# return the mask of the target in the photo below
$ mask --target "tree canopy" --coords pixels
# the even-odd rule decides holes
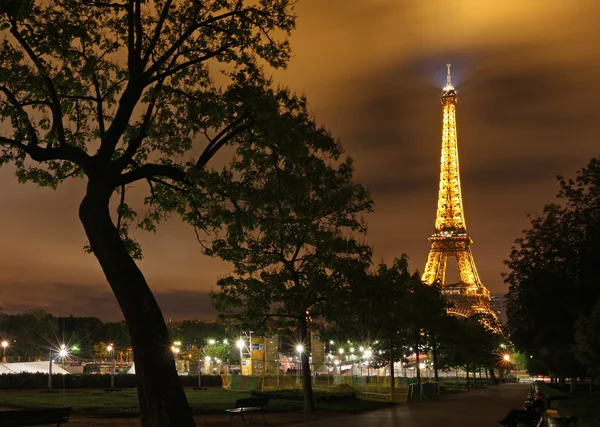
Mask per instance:
[[[600,161],[593,158],[586,167],[579,171],[575,179],[565,179],[559,176],[560,188],[556,203],[546,205],[541,213],[532,217],[531,226],[516,243],[506,264],[510,270],[504,280],[510,285],[507,297],[508,331],[517,348],[532,356],[538,368],[543,362],[546,368],[545,374],[561,377],[580,374],[581,368],[573,351],[576,322],[581,317],[589,316],[594,305],[600,297],[600,289],[597,285],[600,269],[598,258],[600,251]],[[580,342],[585,341],[586,320],[581,320]]]
[[[345,287],[352,272],[364,269],[370,262],[370,248],[359,240],[367,229],[362,214],[372,210],[372,201],[363,187],[352,182],[353,167],[351,159],[341,159],[343,149],[326,130],[315,125],[307,110],[305,99],[291,97],[283,91],[276,96],[283,109],[276,120],[271,120],[264,130],[263,144],[246,145],[228,169],[231,180],[223,183],[218,192],[228,195],[230,203],[219,206],[214,212],[223,222],[225,228],[221,236],[214,241],[208,252],[234,264],[234,273],[218,281],[219,292],[211,294],[220,319],[270,331],[291,326],[296,329],[304,348],[309,348],[308,330],[319,330],[319,321],[326,319],[332,300]],[[308,353],[302,354],[306,411],[314,411]]]
[[[269,118],[279,113],[280,102],[271,100],[275,94],[259,65],[284,67],[290,55],[287,37],[296,23],[290,0],[146,0],[119,0],[101,1],[79,0],[4,0],[0,2],[0,28],[4,36],[0,44],[0,120],[4,131],[0,139],[0,164],[13,163],[19,180],[55,188],[67,178],[86,178],[86,191],[78,212],[89,242],[87,249],[96,256],[126,319],[134,349],[142,424],[146,426],[193,426],[193,418],[175,371],[168,333],[159,307],[134,259],[141,257],[141,249],[128,231],[134,221],[143,229],[155,231],[157,223],[172,214],[178,214],[203,234],[218,225],[219,218],[206,216],[206,208],[228,200],[227,195],[215,193],[215,181],[229,178],[208,166],[210,161],[223,146],[253,144],[267,135]],[[138,212],[126,197],[129,186],[139,182],[147,186],[146,209]]]

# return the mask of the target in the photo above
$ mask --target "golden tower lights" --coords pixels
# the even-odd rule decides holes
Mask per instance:
[[[450,65],[448,63],[447,84],[442,90],[441,101],[443,108],[442,142],[439,191],[434,233],[429,238],[431,246],[422,279],[426,284],[440,283],[444,294],[453,301],[455,307],[449,308],[450,313],[469,317],[476,312],[484,312],[496,317],[490,307],[490,293],[480,281],[471,250],[472,239],[467,234],[461,191],[458,150],[456,117],[457,93],[451,82]],[[445,275],[448,258],[456,258],[460,278],[460,282],[453,284],[445,284]]]

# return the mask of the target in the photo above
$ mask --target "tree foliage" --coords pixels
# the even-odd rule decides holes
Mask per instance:
[[[543,361],[549,373],[555,376],[575,375],[580,370],[572,349],[576,321],[581,316],[587,316],[600,295],[597,279],[600,272],[598,257],[600,250],[600,160],[592,159],[589,164],[578,173],[576,179],[567,180],[559,176],[560,186],[557,203],[547,204],[541,213],[532,218],[531,227],[524,232],[524,236],[518,239],[506,264],[510,270],[504,280],[510,285],[507,297],[508,331],[512,340],[519,349],[532,356],[539,362]]]
[[[372,202],[366,190],[352,182],[353,167],[350,159],[341,160],[342,148],[325,129],[318,127],[308,112],[305,100],[280,91],[276,96],[279,111],[277,118],[257,130],[264,133],[260,143],[245,146],[227,171],[232,179],[218,190],[229,196],[231,203],[215,211],[226,226],[222,236],[215,241],[208,252],[234,264],[234,273],[218,281],[219,292],[211,294],[220,319],[257,328],[274,330],[292,325],[296,330],[305,348],[309,348],[308,329],[319,329],[321,319],[325,318],[333,297],[341,292],[353,271],[364,269],[370,261],[370,248],[356,239],[367,230],[361,214],[371,211]],[[307,353],[303,355],[304,386],[308,411],[314,410]]]

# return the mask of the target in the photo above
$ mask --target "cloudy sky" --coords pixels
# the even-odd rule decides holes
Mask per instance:
[[[475,242],[473,252],[482,281],[495,295],[507,292],[500,275],[513,242],[528,225],[527,214],[538,212],[557,192],[556,175],[572,176],[600,151],[600,30],[597,24],[600,3],[593,0],[485,0],[300,0],[296,6],[297,28],[291,39],[293,57],[287,70],[275,72],[276,80],[307,96],[317,120],[342,141],[349,155],[355,159],[357,179],[369,188],[376,203],[376,212],[369,216],[369,240],[375,249],[375,262],[388,262],[405,252],[410,256],[412,270],[424,267],[435,218],[441,136],[440,88],[445,84],[445,63],[453,63],[453,79],[459,95],[457,114],[463,197],[468,232]],[[0,307],[9,313],[39,306],[57,315],[89,315],[118,320],[120,314],[95,258],[82,252],[86,240],[76,212],[84,190],[82,182],[67,182],[56,191],[18,184],[10,167],[0,168]],[[192,230],[172,219],[155,234],[138,233],[137,238],[143,245],[146,257],[139,263],[158,299],[167,319],[214,318],[207,296],[218,276],[230,270],[226,264],[203,256]],[[449,278],[457,277],[455,266]]]

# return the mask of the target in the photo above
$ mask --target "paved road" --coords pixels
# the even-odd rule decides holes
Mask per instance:
[[[329,427],[364,427],[368,426],[385,427],[499,427],[497,421],[504,417],[509,409],[522,407],[526,396],[530,388],[530,384],[507,384],[455,395],[445,395],[436,401],[414,402],[358,415],[327,420],[311,424]]]

